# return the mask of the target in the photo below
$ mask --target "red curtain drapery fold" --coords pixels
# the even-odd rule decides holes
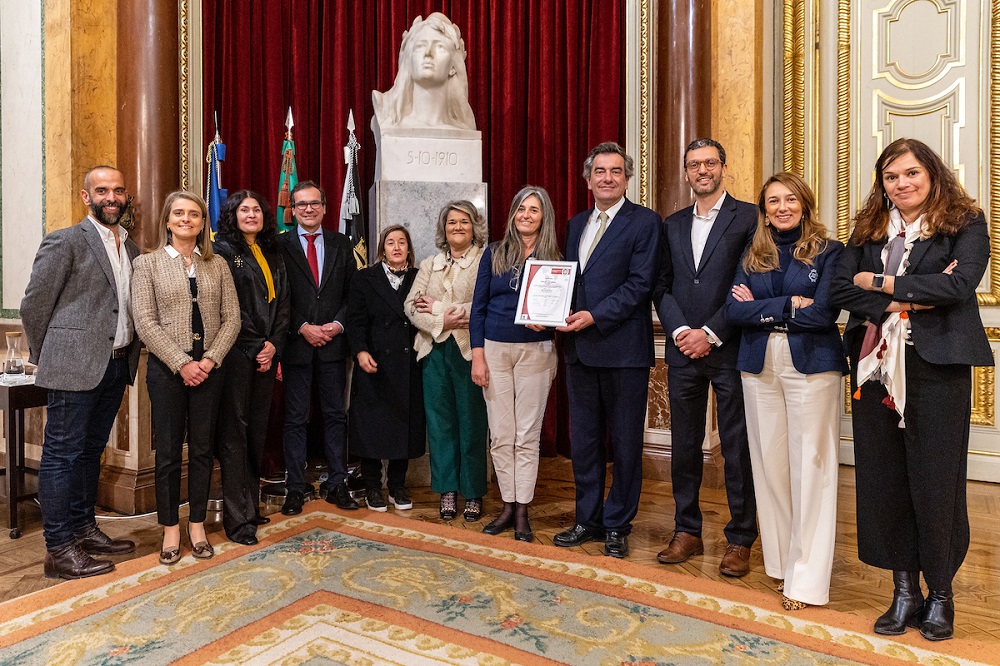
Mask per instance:
[[[547,188],[555,206],[560,242],[565,238],[566,220],[591,204],[581,172],[586,153],[600,141],[623,139],[624,0],[203,0],[204,108],[206,144],[215,133],[214,114],[218,114],[220,130],[228,149],[222,183],[232,191],[245,187],[258,191],[273,204],[277,193],[280,150],[287,107],[292,106],[299,178],[316,180],[326,191],[331,204],[325,223],[336,228],[345,167],[343,153],[349,109],[354,111],[361,151],[360,180],[365,191],[373,182],[375,147],[369,124],[373,112],[370,92],[388,90],[395,78],[402,35],[416,17],[440,10],[459,26],[466,44],[470,102],[483,135],[484,179],[489,187],[488,216],[492,240],[502,236],[512,196],[527,183]],[[556,414],[565,412],[565,390],[560,379],[552,391],[542,436],[543,452],[568,451],[568,427]]]

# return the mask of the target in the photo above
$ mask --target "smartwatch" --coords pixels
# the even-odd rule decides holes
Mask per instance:
[[[872,290],[880,290],[884,287],[885,276],[884,274],[874,274],[872,280]]]

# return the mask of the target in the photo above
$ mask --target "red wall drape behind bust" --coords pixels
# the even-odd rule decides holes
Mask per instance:
[[[326,190],[330,205],[325,223],[336,228],[345,167],[343,157],[348,111],[353,109],[362,148],[360,172],[365,207],[374,172],[375,148],[369,124],[372,115],[371,90],[387,91],[395,77],[402,34],[416,17],[443,11],[461,30],[466,47],[471,106],[483,135],[484,179],[489,185],[488,216],[492,240],[502,236],[511,199],[525,183],[548,189],[556,211],[560,241],[564,241],[566,222],[575,213],[593,205],[581,175],[583,158],[600,141],[623,139],[622,96],[625,0],[203,0],[205,143],[215,134],[213,114],[218,113],[221,135],[228,148],[221,182],[232,191],[244,187],[258,191],[274,205],[278,186],[279,155],[287,107],[292,106],[298,178],[315,180]],[[551,396],[542,436],[543,452],[568,451],[568,428],[552,406],[565,404],[564,388],[557,386]]]

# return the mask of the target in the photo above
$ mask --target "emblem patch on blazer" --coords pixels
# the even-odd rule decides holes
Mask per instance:
[[[814,269],[811,269],[808,275],[809,280],[814,283],[817,282],[818,276],[818,272],[816,268],[812,268]]]

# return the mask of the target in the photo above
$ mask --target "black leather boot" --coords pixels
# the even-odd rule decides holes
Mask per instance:
[[[925,639],[933,641],[947,640],[953,638],[954,628],[954,602],[951,590],[929,590],[919,628],[921,634]]]
[[[924,603],[924,599],[919,582],[919,572],[909,571],[893,571],[893,580],[895,588],[892,603],[888,610],[877,619],[874,625],[874,632],[883,635],[900,635],[905,633],[907,626],[918,627]]]

